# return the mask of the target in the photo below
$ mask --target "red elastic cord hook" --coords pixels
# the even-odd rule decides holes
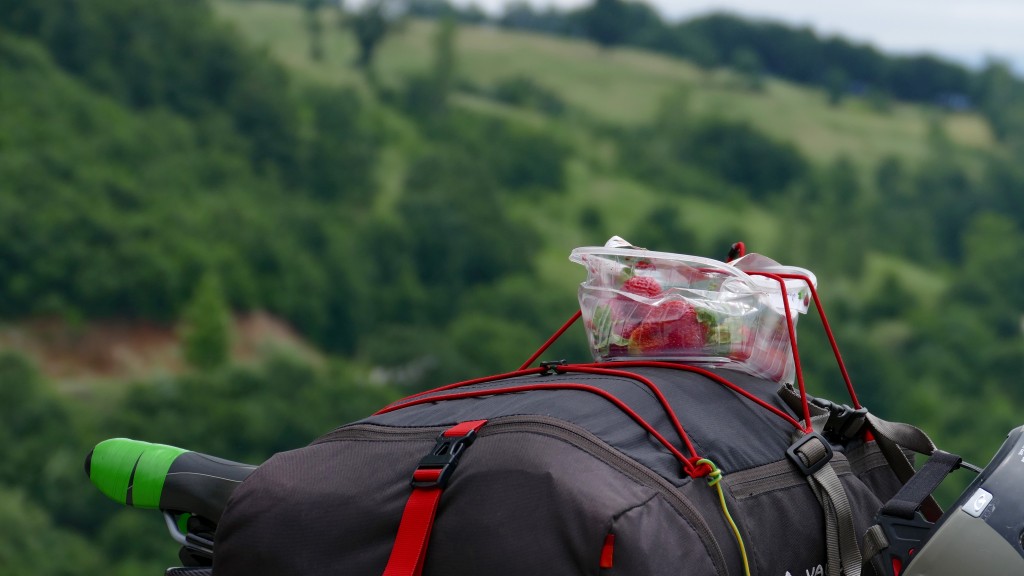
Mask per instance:
[[[746,252],[745,244],[741,241],[740,241],[733,244],[730,249],[727,258],[726,263],[731,262],[739,258],[744,256]]]

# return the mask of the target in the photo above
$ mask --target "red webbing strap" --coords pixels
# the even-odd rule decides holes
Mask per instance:
[[[439,436],[437,445],[413,473],[413,489],[404,509],[393,549],[382,576],[421,576],[428,544],[441,494],[451,470],[447,466],[439,467],[427,467],[426,460],[438,454],[439,448],[450,446],[445,440],[452,439],[449,465],[454,467],[465,448],[472,440],[476,432],[488,421],[484,420],[475,420],[461,423],[447,430]],[[469,439],[464,445],[458,442],[462,439]]]
[[[393,549],[383,576],[420,576],[435,515],[442,491],[440,487],[435,486],[427,488],[414,488],[406,504]],[[423,471],[433,474],[433,481],[440,475],[440,470]],[[421,471],[414,474],[414,479],[421,479],[418,475]],[[431,481],[429,477],[422,477],[423,481]]]

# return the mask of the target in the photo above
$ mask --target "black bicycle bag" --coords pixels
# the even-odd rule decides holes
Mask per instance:
[[[450,385],[400,401],[367,418],[338,428],[305,447],[275,455],[250,475],[232,495],[216,532],[214,576],[294,575],[479,576],[569,575],[812,576],[859,574],[861,540],[879,509],[902,486],[867,412],[800,395],[794,388],[733,371],[654,362],[556,365]]]

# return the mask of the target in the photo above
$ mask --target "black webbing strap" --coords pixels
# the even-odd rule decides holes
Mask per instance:
[[[915,518],[917,512],[950,472],[958,468],[963,460],[959,456],[939,450],[935,450],[928,461],[922,467],[881,509],[881,513],[907,519]]]
[[[830,462],[833,452],[830,443],[820,434],[815,432],[797,439],[788,451],[790,457],[807,477],[812,491],[822,507],[825,523],[825,536],[827,556],[828,575],[861,576],[862,557],[853,520],[852,508],[847,497],[846,491]]]
[[[880,451],[901,483],[905,485],[916,474],[916,470],[905,450],[929,456],[936,451],[936,447],[927,434],[918,428],[908,424],[887,421],[877,417],[863,409],[857,410],[821,399],[813,399],[811,403],[812,419],[815,429],[827,433],[837,431],[861,430],[858,420],[863,419],[866,427],[872,434]],[[792,409],[798,412],[802,411],[802,400],[800,394],[790,385],[780,388],[780,395]],[[942,515],[942,510],[932,496],[927,496],[921,506],[921,512],[929,521],[934,522]]]
[[[833,452],[830,444],[821,434],[830,428],[833,423],[831,412],[823,406],[810,404],[811,424],[815,432],[796,439],[787,453],[807,477],[811,489],[822,508],[825,522],[825,533],[827,573],[848,576],[860,576],[862,567],[862,555],[859,548],[852,510],[845,489],[830,462]],[[802,410],[802,400],[798,392],[790,386],[786,386],[779,392],[789,405],[798,413]]]
[[[864,535],[863,559],[866,576],[883,576],[898,572],[892,566],[902,566],[909,562],[915,549],[919,549],[935,525],[916,514],[949,473],[961,466],[961,457],[939,450],[934,450],[930,458],[912,478],[883,506],[875,519],[875,523]]]
[[[867,417],[869,429],[873,432],[876,441],[882,453],[902,484],[906,485],[918,474],[904,449],[929,456],[937,451],[933,442],[923,431],[909,424],[888,422],[868,413]],[[929,493],[920,505],[921,512],[928,521],[935,522],[942,514],[942,509]]]
[[[885,559],[881,552],[889,547],[889,543],[881,526],[876,524],[869,528],[863,538],[863,555],[864,561],[862,574],[865,576],[887,576],[890,572],[891,566],[887,567],[885,564]]]

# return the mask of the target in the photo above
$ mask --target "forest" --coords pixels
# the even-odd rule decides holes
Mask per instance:
[[[181,333],[182,370],[85,383],[47,376],[46,361],[0,345],[0,574],[156,574],[177,560],[159,515],[116,507],[90,486],[81,469],[84,456],[97,441],[116,436],[166,443],[254,464],[312,439],[408,393],[517,367],[577,309],[576,286],[585,277],[568,252],[618,234],[646,248],[722,259],[735,240],[782,262],[814,270],[833,328],[863,403],[882,417],[915,423],[944,447],[982,466],[1019,418],[1024,390],[1016,380],[1024,367],[1024,269],[1017,257],[1024,230],[1024,89],[1002,62],[975,71],[931,57],[889,57],[873,48],[782,26],[718,14],[673,24],[642,3],[599,1],[574,13],[541,12],[514,4],[498,19],[444,4],[371,2],[346,12],[326,3],[225,0],[0,0],[0,327],[12,331],[44,317],[76,330],[113,320],[151,323]],[[255,310],[280,318],[317,351],[316,361],[281,349],[244,364],[231,357],[232,319]],[[821,329],[813,314],[800,319],[800,347],[811,392],[841,399],[842,382]],[[545,357],[590,360],[584,333],[576,326]],[[820,124],[821,134],[777,124],[770,105],[796,110]],[[626,9],[628,26],[602,33],[602,11]],[[773,50],[796,50],[812,58],[803,65]],[[564,62],[520,47],[564,53]],[[622,84],[639,92],[615,100]],[[497,66],[513,52],[523,63]]]

